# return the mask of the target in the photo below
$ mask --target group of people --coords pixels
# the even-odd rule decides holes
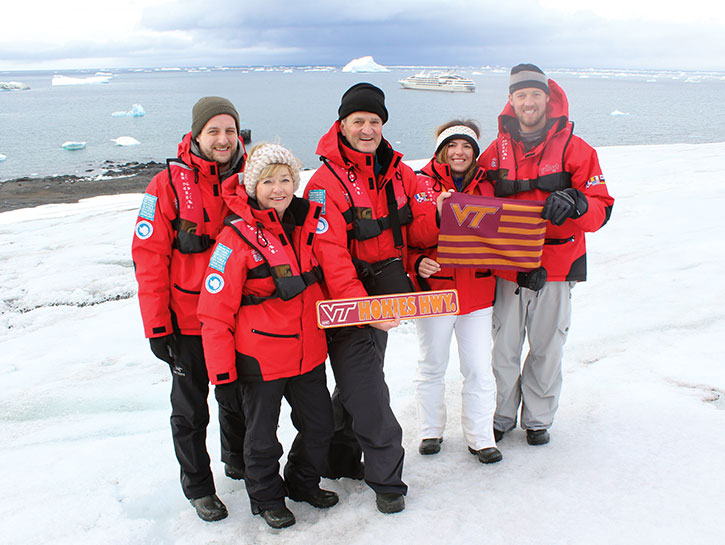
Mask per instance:
[[[483,464],[503,459],[496,443],[520,421],[530,445],[547,444],[562,385],[561,359],[570,319],[572,287],[586,277],[585,234],[605,225],[613,207],[594,149],[572,133],[565,93],[535,65],[521,64],[511,70],[508,100],[499,118],[499,136],[481,155],[479,126],[471,120],[453,120],[438,128],[434,158],[416,174],[381,134],[388,117],[383,90],[367,82],[354,85],[342,95],[337,119],[316,146],[322,162],[298,198],[301,164],[291,151],[277,144],[258,144],[247,154],[239,134],[239,114],[230,100],[205,96],[193,106],[191,130],[179,144],[177,156],[149,183],[139,212],[132,249],[145,334],[155,355],[171,368],[172,435],[184,493],[204,521],[225,519],[228,511],[216,494],[206,443],[209,382],[215,385],[225,476],[245,481],[252,511],[276,529],[296,523],[285,498],[326,509],[338,503],[338,494],[320,487],[321,477],[363,479],[373,490],[380,513],[402,512],[408,487],[402,480],[403,462],[402,430],[392,410],[383,368],[388,331],[400,323],[399,318],[360,326],[318,329],[315,305],[318,300],[454,288],[458,291],[460,314],[416,319],[420,353],[415,381],[420,455],[440,453],[446,424],[445,377],[452,337],[455,331],[463,380],[461,420],[467,449]],[[436,260],[440,220],[445,202],[453,192],[540,201],[547,228],[541,267],[528,273],[441,266]],[[288,401],[296,434],[280,476],[281,446],[276,434],[282,397]],[[335,381],[333,395],[328,392],[325,363],[328,356]],[[521,353],[525,337],[530,350],[521,368]]]

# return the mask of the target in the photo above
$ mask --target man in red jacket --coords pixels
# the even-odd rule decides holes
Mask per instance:
[[[511,70],[508,102],[499,117],[499,135],[478,160],[495,187],[495,196],[516,199],[544,201],[542,217],[548,220],[541,268],[528,273],[498,272],[496,295],[493,313],[493,365],[497,388],[497,404],[493,427],[497,440],[516,426],[518,409],[521,405],[521,427],[525,429],[529,445],[543,445],[550,441],[549,431],[558,408],[562,379],[563,347],[569,330],[571,311],[571,290],[577,282],[586,280],[585,232],[595,232],[609,220],[614,200],[608,193],[595,150],[573,133],[573,123],[568,120],[568,101],[562,89],[533,64],[519,64]],[[530,349],[521,369],[521,350],[526,335]]]
[[[206,429],[209,422],[208,395],[208,379],[201,338],[201,326],[197,313],[199,294],[214,242],[229,211],[220,190],[222,180],[243,170],[246,154],[239,133],[239,114],[230,101],[220,97],[203,97],[193,106],[191,132],[187,133],[178,147],[178,157],[167,162],[167,169],[156,175],[148,186],[138,215],[132,247],[132,254],[138,285],[138,295],[145,332],[155,356],[169,364],[172,374],[171,403],[172,407],[171,424],[175,452],[181,468],[180,476],[183,491],[203,520],[212,521],[227,517],[227,509],[216,495],[206,444]],[[227,476],[234,479],[244,479],[243,443],[245,427],[240,401],[235,394],[224,398],[218,396],[222,458]]]
[[[325,282],[331,298],[364,297],[368,295],[411,291],[411,287],[404,270],[407,228],[412,218],[408,201],[416,178],[414,172],[401,161],[402,157],[382,136],[382,128],[388,117],[383,91],[368,83],[358,83],[343,94],[337,120],[319,142],[317,152],[323,162],[306,186],[305,197],[324,206],[318,235],[321,252],[337,256],[335,269],[325,269]],[[384,379],[383,364],[388,329],[398,324],[397,320],[372,325],[336,328],[327,331],[329,357],[337,385],[332,396],[336,429],[328,458],[328,469],[324,476],[362,478],[376,493],[376,506],[383,514],[402,511],[407,487],[402,480],[403,457],[402,430],[390,407],[389,391]],[[332,289],[337,285],[349,286],[345,293]],[[361,463],[361,450],[365,456],[364,469]]]

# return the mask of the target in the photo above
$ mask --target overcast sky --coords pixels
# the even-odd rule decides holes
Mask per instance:
[[[725,6],[713,0],[670,2],[663,0],[494,0],[311,0],[217,0],[209,3],[202,0],[74,0],[70,2],[43,0],[5,1],[0,26],[0,70],[142,67],[269,65],[344,65],[351,59],[371,54],[382,65],[413,65],[508,66],[521,62],[532,62],[550,68],[637,68],[705,70],[725,70]]]

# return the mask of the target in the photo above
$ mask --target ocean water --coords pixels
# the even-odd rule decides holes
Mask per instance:
[[[190,126],[192,105],[203,95],[220,95],[229,98],[239,109],[242,126],[252,130],[253,142],[277,141],[293,150],[309,169],[319,165],[315,150],[318,140],[336,118],[340,96],[353,83],[369,81],[384,89],[390,117],[383,134],[408,159],[420,159],[432,156],[435,127],[454,117],[478,119],[482,128],[482,149],[496,136],[496,119],[506,101],[508,70],[485,68],[458,68],[457,73],[473,78],[477,85],[476,93],[446,93],[402,89],[396,81],[421,70],[417,67],[397,67],[382,73],[342,73],[339,68],[279,67],[274,68],[237,68],[158,70],[112,70],[110,83],[94,85],[52,86],[52,72],[0,72],[0,81],[20,81],[32,87],[27,91],[0,91],[0,154],[7,156],[0,164],[0,182],[20,177],[74,174],[92,175],[100,172],[106,160],[114,163],[160,161],[176,155],[176,145]],[[575,122],[575,132],[595,147],[616,145],[725,142],[725,109],[720,98],[725,90],[725,73],[642,71],[548,70],[547,74],[561,85],[569,97],[571,119]],[[137,102],[147,111],[145,117],[111,117],[112,112],[129,110]],[[111,139],[129,135],[141,143],[136,146],[117,146]],[[65,141],[86,141],[86,149],[71,151],[60,148]],[[63,71],[63,76],[88,77],[96,73],[87,71]]]

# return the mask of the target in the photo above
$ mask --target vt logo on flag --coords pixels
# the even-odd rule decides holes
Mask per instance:
[[[542,202],[496,198],[454,193],[443,205],[438,247],[437,261],[444,267],[462,267],[500,269],[524,271],[540,267],[547,222],[541,218]]]

